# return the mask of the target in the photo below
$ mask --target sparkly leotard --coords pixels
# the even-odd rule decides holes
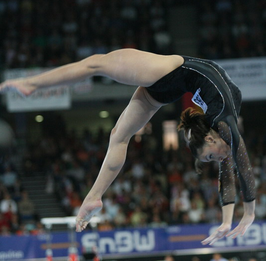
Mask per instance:
[[[255,185],[254,178],[245,146],[244,142],[237,128],[237,118],[239,114],[242,100],[241,93],[237,86],[234,84],[223,68],[213,61],[205,60],[191,57],[183,56],[184,60],[184,64],[168,74],[151,86],[146,89],[150,95],[159,102],[166,103],[174,102],[182,97],[184,93],[189,92],[193,93],[192,101],[203,109],[207,121],[214,130],[218,132],[222,139],[231,146],[232,155],[226,158],[220,165],[219,177],[220,185],[219,189],[221,202],[222,205],[234,203],[235,197],[234,171],[236,166],[241,187],[244,202],[249,202],[255,200]]]

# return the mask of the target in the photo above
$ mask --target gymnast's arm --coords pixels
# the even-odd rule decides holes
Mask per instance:
[[[220,137],[229,144],[231,144],[232,155],[229,156],[220,163],[219,170],[219,193],[222,206],[222,215],[223,219],[222,223],[209,237],[202,241],[204,245],[208,244],[212,245],[218,240],[226,236],[233,236],[233,239],[239,235],[243,235],[254,220],[255,216],[254,214],[255,210],[255,185],[254,178],[249,161],[243,139],[242,138],[238,131],[234,118],[233,117],[228,119],[227,123],[221,120],[218,124],[218,128]],[[236,195],[234,178],[234,174],[235,164],[238,171],[238,176],[243,196],[244,206],[244,214],[238,226],[230,232],[233,217],[235,196]]]
[[[219,168],[219,189],[218,187],[219,193],[220,203],[222,207],[223,215],[223,223],[226,223],[231,226],[232,221],[233,217],[233,212],[235,204],[236,189],[235,184],[235,176],[234,169],[235,169],[232,155],[229,155],[228,157],[221,162],[220,161]],[[229,206],[227,205],[233,205],[229,207],[231,208],[225,206]]]
[[[204,245],[208,244],[212,245],[218,240],[222,238],[228,234],[231,229],[233,217],[235,202],[236,189],[235,189],[234,166],[232,155],[230,155],[219,164],[219,195],[220,201],[222,208],[222,223],[209,237],[202,241],[203,246]]]
[[[247,229],[252,223],[255,217],[254,213],[255,211],[255,180],[247,152],[243,139],[240,134],[238,130],[237,125],[233,117],[234,116],[227,116],[226,122],[222,121],[218,123],[219,134],[226,142],[230,142],[231,144],[232,155],[235,162],[243,198],[244,210],[244,215],[239,224],[235,229],[228,234],[228,236],[233,235],[233,238],[240,234],[243,235]],[[228,197],[232,198],[233,192],[231,194],[232,186],[231,182],[224,180],[223,189],[223,194],[224,202],[230,200]],[[229,141],[229,133],[231,137]],[[230,166],[227,167],[230,168]]]

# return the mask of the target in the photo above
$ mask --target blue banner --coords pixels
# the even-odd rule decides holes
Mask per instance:
[[[84,250],[89,251],[96,247],[103,257],[108,257],[114,255],[122,255],[124,256],[138,254],[149,254],[162,252],[206,248],[206,246],[201,246],[201,241],[207,237],[218,226],[204,225],[184,225],[180,226],[172,226],[164,228],[152,229],[134,229],[114,230],[101,232],[89,231],[74,234],[75,241],[74,245],[70,242],[71,234],[64,232],[60,233],[44,234],[33,236],[4,236],[0,237],[0,260],[17,260],[43,258],[46,256],[46,249],[51,247],[54,257],[63,257],[68,256],[69,247],[76,247],[80,256]],[[239,236],[235,240],[231,238],[224,238],[217,242],[212,246],[207,246],[210,248],[221,248],[226,247],[235,248],[237,252],[239,248],[258,247],[266,247],[266,222],[256,222],[251,226],[243,237]]]

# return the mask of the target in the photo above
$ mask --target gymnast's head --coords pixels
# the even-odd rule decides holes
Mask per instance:
[[[184,130],[184,135],[188,145],[194,157],[198,160],[202,162],[206,162],[215,161],[220,162],[224,160],[229,154],[229,147],[216,131],[212,129],[206,120],[204,114],[191,108],[189,108],[182,112],[181,117],[181,122],[178,127],[179,130]]]

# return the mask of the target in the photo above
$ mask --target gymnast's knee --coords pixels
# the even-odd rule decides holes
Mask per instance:
[[[130,139],[133,135],[130,135],[127,133],[124,134],[120,129],[119,131],[119,126],[116,125],[111,131],[110,136],[110,144],[128,144]]]
[[[94,71],[95,74],[97,74],[97,72],[101,71],[104,64],[104,60],[102,59],[104,56],[104,54],[95,54],[91,56],[88,56],[90,57],[84,59],[79,62],[85,65],[84,66],[93,71]]]

